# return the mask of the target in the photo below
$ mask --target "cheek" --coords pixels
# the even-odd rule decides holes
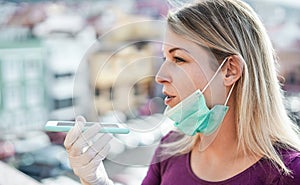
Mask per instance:
[[[201,93],[203,91],[205,87],[209,82],[209,81],[213,75],[213,74],[210,69],[209,71],[208,68],[205,73],[201,68],[200,70],[196,68],[194,69],[197,69],[192,72],[189,74],[193,74],[192,77],[194,85],[195,85],[196,89],[200,89]],[[213,89],[211,89],[211,83],[206,89],[204,92],[204,95],[206,103],[209,108],[212,107],[213,102],[212,99],[212,93]]]
[[[217,75],[215,79],[213,80],[211,84],[207,90],[208,94],[209,92],[208,97],[210,97],[210,101],[209,101],[211,108],[214,105],[218,104],[223,105],[225,102],[227,93],[226,88],[223,83],[222,77],[221,75]]]
[[[179,101],[180,101],[196,90],[196,87],[193,81],[193,80],[187,71],[182,69],[177,69],[172,71],[172,84],[173,88],[176,92],[178,102]]]
[[[207,85],[208,81],[207,75],[205,75],[205,74],[202,70],[196,69],[198,70],[194,70],[189,73],[190,74],[190,78],[191,78],[196,89],[200,89],[200,91],[203,91],[204,87]]]
[[[198,70],[194,70],[193,68],[188,68],[190,69],[181,69],[179,74],[178,72],[174,80],[174,87],[175,87],[180,100],[184,99],[185,98],[194,92],[198,89],[202,90],[205,85],[206,85],[207,81],[203,73]]]

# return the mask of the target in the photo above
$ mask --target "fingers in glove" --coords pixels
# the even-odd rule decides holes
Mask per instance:
[[[91,174],[88,176],[86,176],[85,180],[89,180],[87,181],[91,184],[100,185],[98,184],[105,185],[113,185],[113,182],[109,179],[104,166],[102,161],[97,168],[96,170],[96,174],[92,174]],[[95,175],[96,175],[96,177],[95,179]]]
[[[94,124],[94,125],[88,128],[85,132],[81,133],[79,137],[78,138],[75,143],[74,142],[72,148],[69,153],[70,155],[71,156],[78,156],[82,154],[84,149],[87,147],[91,147],[93,143],[92,140],[98,133],[101,128],[100,124]]]
[[[96,179],[96,171],[98,167],[102,162],[102,161],[105,157],[106,156],[101,153],[100,152],[96,154],[96,156],[85,165],[77,166],[78,167],[73,167],[74,174],[80,177],[81,177],[86,180],[90,181],[92,179],[85,179],[88,177],[95,176]],[[103,149],[103,153],[107,154],[110,149],[110,145],[106,145]]]
[[[71,165],[74,169],[74,167],[83,166],[87,165],[97,154],[103,156],[103,160],[106,157],[109,151],[110,145],[108,144],[109,142],[112,138],[112,136],[108,134],[101,134],[101,135],[95,143],[87,149],[88,150],[80,155],[76,156],[69,155],[71,156],[69,156],[71,164]]]
[[[106,156],[108,152],[107,153],[103,152],[103,150],[106,146],[110,146],[109,145],[108,143],[112,140],[113,136],[110,134],[104,134],[96,140],[91,148],[91,150],[93,150],[98,153],[100,153],[105,156]]]
[[[84,117],[80,116],[77,116],[76,119],[74,127],[69,131],[65,139],[64,144],[64,145],[67,150],[68,151],[76,141],[81,134],[85,123],[86,122]]]

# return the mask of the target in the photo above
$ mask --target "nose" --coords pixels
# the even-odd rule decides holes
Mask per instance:
[[[171,82],[171,78],[168,72],[167,71],[166,62],[162,64],[160,68],[155,77],[156,82],[160,84],[162,84],[166,82],[170,82],[169,83]]]

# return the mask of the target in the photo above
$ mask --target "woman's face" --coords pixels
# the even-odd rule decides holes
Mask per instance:
[[[169,28],[166,30],[165,41],[162,49],[165,60],[156,76],[156,81],[163,85],[163,94],[166,95],[165,104],[171,107],[173,107],[196,90],[200,88],[201,92],[205,86],[215,73],[218,67],[217,60],[212,57],[209,52],[193,42],[183,38],[172,31]],[[225,100],[225,88],[222,81],[221,73],[219,73],[204,92],[205,99],[208,107],[211,107],[216,104],[224,104]]]

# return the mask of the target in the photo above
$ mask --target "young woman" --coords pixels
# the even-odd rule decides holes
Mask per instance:
[[[183,184],[216,185],[261,185],[280,184],[293,185],[300,184],[300,147],[299,130],[289,118],[283,104],[283,97],[276,73],[276,57],[265,29],[254,11],[246,4],[238,0],[204,0],[189,4],[169,13],[167,20],[168,24],[163,47],[163,52],[165,59],[156,77],[157,82],[163,85],[163,92],[166,96],[165,102],[167,106],[165,114],[174,121],[178,130],[171,132],[161,140],[161,144],[156,151],[146,176],[142,184],[147,185],[179,185]],[[102,160],[106,155],[109,149],[107,143],[111,137],[104,135],[82,154],[82,148],[88,146],[88,141],[96,135],[98,124],[82,133],[84,119],[79,116],[77,125],[69,132],[65,141],[65,146],[69,154],[70,161],[76,175],[80,177],[83,184],[113,184],[108,178],[102,164]]]

